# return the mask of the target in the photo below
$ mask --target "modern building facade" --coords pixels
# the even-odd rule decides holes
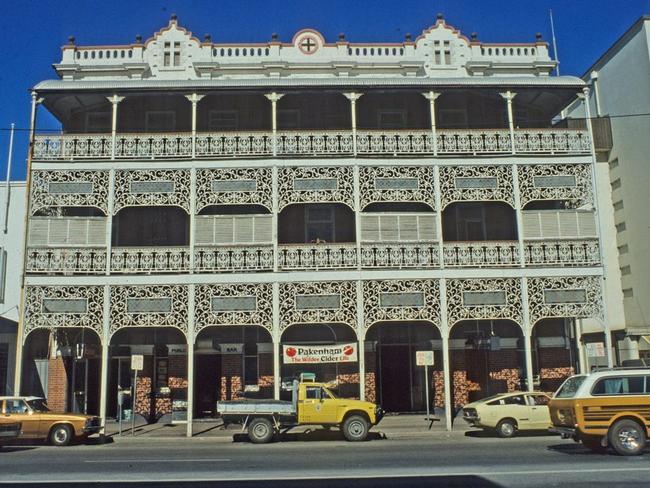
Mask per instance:
[[[603,202],[603,211],[612,211],[616,250],[607,273],[616,283],[623,305],[625,336],[622,358],[635,358],[639,352],[644,356],[650,357],[650,305],[647,299],[650,295],[650,264],[647,259],[650,239],[650,229],[648,225],[647,210],[650,201],[647,190],[650,180],[650,173],[647,167],[647,156],[650,152],[650,142],[647,137],[650,127],[650,17],[645,15],[636,21],[586,72],[582,78],[590,87],[589,101],[592,115],[606,121],[608,126],[605,133],[611,133],[611,148],[599,154],[598,163],[599,171],[608,185],[606,198]],[[573,104],[568,110],[569,117],[584,117],[584,105]]]
[[[551,122],[561,109],[587,92],[580,78],[549,76],[556,65],[540,37],[529,43],[493,44],[466,37],[439,17],[433,26],[401,43],[355,43],[343,36],[330,43],[315,29],[300,30],[292,40],[234,44],[200,40],[180,26],[175,17],[149,40],[114,46],[78,46],[72,38],[55,67],[60,79],[41,82],[33,88],[33,120],[45,108],[61,121],[63,134],[34,134],[30,161],[29,216],[21,339],[22,392],[34,392],[37,361],[49,361],[49,403],[115,417],[118,391],[132,388],[131,356],[144,355],[135,395],[122,408],[150,419],[188,420],[213,414],[216,401],[243,394],[281,398],[283,381],[301,372],[314,372],[319,379],[337,381],[340,395],[375,400],[391,411],[424,410],[425,381],[430,383],[432,404],[445,410],[449,422],[454,409],[473,399],[517,388],[551,389],[579,367],[580,319],[592,319],[607,330],[602,292],[601,247],[593,176],[595,155],[590,129],[555,128]],[[435,361],[428,379],[414,357],[417,350],[434,350]],[[317,346],[315,362],[297,362],[306,346]],[[337,361],[333,344],[353,360]]]
[[[25,182],[11,182],[8,186],[6,182],[0,185],[0,220],[1,224],[0,233],[0,395],[14,394],[14,382],[16,358],[17,332],[20,313],[20,296],[24,258],[24,237],[26,217],[26,187]]]

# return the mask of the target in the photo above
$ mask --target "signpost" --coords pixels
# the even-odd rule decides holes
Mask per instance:
[[[131,433],[134,437],[135,427],[135,411],[137,396],[137,381],[138,371],[141,371],[143,369],[144,357],[143,355],[131,355],[131,368],[134,372],[133,394],[132,401],[132,411],[131,415],[132,423],[132,429]]]
[[[416,351],[416,366],[424,366],[425,374],[425,390],[426,406],[427,420],[430,420],[429,391],[429,387],[428,366],[434,366],[434,351]],[[432,423],[431,421],[429,428],[431,428]]]

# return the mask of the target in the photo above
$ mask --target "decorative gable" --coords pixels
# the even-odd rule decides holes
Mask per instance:
[[[144,59],[150,66],[152,76],[164,79],[195,78],[193,63],[199,60],[201,55],[201,42],[184,28],[178,26],[177,19],[173,16],[167,27],[155,33],[153,37],[145,42]]]

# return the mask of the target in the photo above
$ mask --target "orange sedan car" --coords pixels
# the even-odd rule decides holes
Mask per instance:
[[[75,440],[82,440],[94,433],[98,433],[101,429],[101,422],[99,417],[72,413],[56,413],[49,410],[44,399],[37,397],[0,397],[0,410],[5,421],[18,422],[22,424],[22,430],[21,439],[45,440],[56,446],[64,446]]]

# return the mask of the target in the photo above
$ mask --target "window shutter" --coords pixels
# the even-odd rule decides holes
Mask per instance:
[[[215,231],[214,236],[214,244],[233,244],[234,232],[233,218],[229,216],[215,216],[214,219]]]
[[[558,217],[557,213],[553,212],[541,212],[539,215],[540,223],[540,227],[541,233],[540,237],[545,238],[555,238],[559,237],[559,232]]]
[[[399,221],[399,241],[418,241],[418,217],[415,215],[401,215],[398,217]]]
[[[34,218],[30,220],[29,231],[29,242],[28,240],[30,246],[47,246],[48,242],[48,233],[49,223],[48,219]]]
[[[254,238],[254,218],[251,216],[244,216],[238,215],[233,217],[234,233],[234,243],[241,244],[249,243],[253,242]]]
[[[386,242],[386,241],[395,242],[399,240],[399,217],[396,215],[382,215],[379,217],[380,221],[380,237],[381,241]]]
[[[429,214],[427,215],[422,215],[418,216],[418,239],[421,241],[429,241],[436,240],[436,214]]]
[[[82,246],[87,244],[88,240],[88,225],[89,221],[85,219],[69,219],[68,222],[68,233],[67,240],[66,244],[71,245],[77,245]]]
[[[581,237],[597,237],[595,216],[594,212],[577,212],[578,220],[579,232]]]
[[[261,216],[254,216],[254,243],[272,243],[272,219],[271,215],[265,215]]]
[[[538,212],[526,211],[528,212],[523,212],[522,218],[523,222],[523,234],[525,238],[529,238],[533,239],[542,237],[540,222],[540,213]]]
[[[87,225],[87,244],[90,246],[102,246],[106,245],[106,219],[102,218],[100,219],[94,219],[88,220]]]
[[[49,223],[48,236],[48,244],[53,246],[62,245],[66,245],[68,242],[68,235],[69,221],[66,219],[50,219]]]
[[[198,245],[202,245],[213,244],[215,238],[214,234],[215,230],[215,220],[213,216],[196,216],[195,221],[195,243]]]
[[[576,212],[570,211],[572,212],[558,212],[559,230],[559,237],[579,237],[578,228],[578,223],[577,216]]]
[[[375,242],[380,241],[379,216],[375,215],[361,215],[361,237],[362,241],[371,242]]]

